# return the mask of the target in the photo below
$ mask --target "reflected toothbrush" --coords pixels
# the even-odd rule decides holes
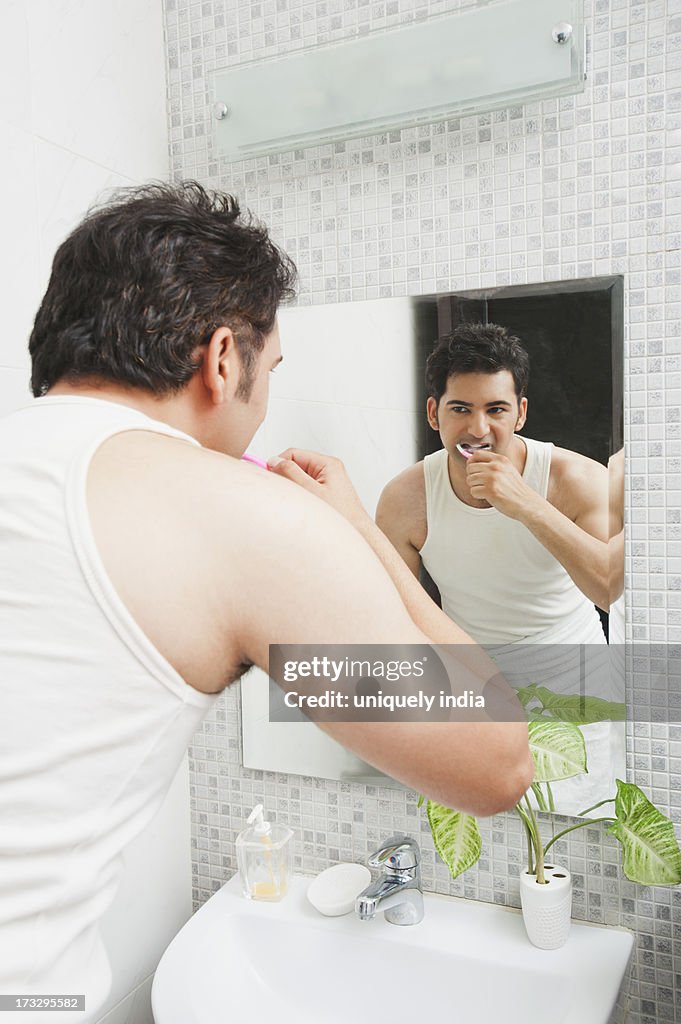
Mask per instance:
[[[476,451],[486,450],[490,450],[491,445],[487,444],[479,444],[477,445],[456,443],[456,450],[467,460],[471,458]]]

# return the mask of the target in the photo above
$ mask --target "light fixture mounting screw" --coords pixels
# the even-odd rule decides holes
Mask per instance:
[[[563,21],[556,24],[552,30],[552,38],[554,42],[560,45],[564,45],[572,38],[573,28],[569,23]]]

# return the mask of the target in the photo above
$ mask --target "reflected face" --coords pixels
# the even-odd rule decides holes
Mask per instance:
[[[486,449],[503,455],[507,454],[515,433],[523,427],[526,418],[527,398],[517,399],[512,373],[506,369],[492,374],[477,373],[459,374],[448,377],[446,390],[437,405],[434,398],[428,398],[427,411],[430,427],[439,431],[443,444],[452,458],[461,463],[465,463],[466,459],[457,449],[457,444],[466,449]]]

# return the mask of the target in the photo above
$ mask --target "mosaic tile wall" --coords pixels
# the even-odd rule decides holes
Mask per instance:
[[[407,0],[261,0],[165,0],[172,173],[234,192],[269,225],[276,239],[295,257],[301,277],[300,303],[319,303],[618,273],[625,275],[627,489],[627,640],[669,643],[681,642],[681,342],[680,338],[681,0],[586,0],[590,71],[585,94],[231,165],[220,162],[212,142],[210,74],[214,69],[470,6],[466,3]],[[198,906],[235,871],[234,840],[250,807],[258,800],[300,831],[299,866],[311,874],[338,860],[363,860],[374,844],[394,829],[421,835],[427,889],[518,906],[517,871],[523,857],[519,823],[512,815],[499,815],[483,824],[484,853],[477,867],[453,883],[436,857],[414,793],[241,769],[239,764],[238,691],[227,693],[195,739],[191,755],[195,901]],[[575,917],[633,928],[638,940],[629,991],[615,1016],[640,1024],[681,1020],[681,890],[643,889],[621,879],[618,844],[597,826],[582,829],[556,848],[576,876]],[[681,726],[641,721],[629,727],[628,776],[647,790],[676,823],[681,822]]]

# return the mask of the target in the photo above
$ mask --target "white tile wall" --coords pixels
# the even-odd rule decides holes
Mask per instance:
[[[277,239],[295,258],[302,277],[300,305],[616,273],[626,278],[626,398],[628,549],[627,628],[630,641],[681,641],[681,306],[679,302],[681,199],[681,0],[586,0],[591,69],[585,94],[383,135],[232,164],[219,161],[211,139],[211,70],[468,6],[473,0],[263,0],[259,2],[166,0],[172,170],[176,177],[193,177],[234,193],[268,223]],[[201,902],[235,869],[232,841],[256,798],[301,830],[301,864],[313,871],[341,858],[362,859],[373,842],[398,827],[422,835],[428,887],[518,905],[516,870],[522,858],[520,829],[509,814],[485,823],[484,855],[477,868],[453,884],[436,859],[413,795],[290,776],[238,771],[237,693],[229,692],[195,741],[193,778],[195,899]],[[681,891],[641,889],[622,880],[617,843],[595,826],[578,832],[561,846],[577,879],[576,913],[591,920],[622,924],[637,931],[637,951],[629,1020],[641,1023],[681,1020]],[[629,767],[633,780],[654,788],[655,798],[681,823],[681,726],[641,722],[629,735]],[[332,407],[310,424],[310,412],[289,398],[272,410],[281,430],[308,429],[326,437],[335,413]],[[298,378],[304,390],[324,387],[316,370]],[[331,407],[343,395],[324,394]]]

